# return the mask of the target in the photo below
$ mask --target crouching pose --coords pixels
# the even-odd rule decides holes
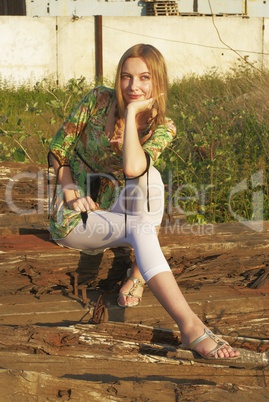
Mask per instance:
[[[120,290],[117,301],[120,307],[131,307],[140,303],[145,282],[162,305],[178,325],[184,347],[195,351],[205,358],[234,358],[239,356],[239,352],[213,334],[203,323],[191,309],[180,290],[160,247],[156,230],[162,221],[164,202],[164,189],[160,174],[153,165],[162,152],[173,139],[176,133],[175,124],[166,115],[167,89],[168,85],[166,66],[163,56],[155,47],[145,44],[138,44],[127,50],[119,60],[114,89],[99,86],[90,91],[76,107],[53,138],[50,145],[49,160],[56,173],[57,183],[54,194],[50,224],[51,237],[61,246],[94,253],[103,252],[106,248],[131,247],[134,251],[135,259],[126,280]]]

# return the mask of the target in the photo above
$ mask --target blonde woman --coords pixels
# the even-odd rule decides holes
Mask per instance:
[[[131,247],[134,251],[135,259],[121,288],[117,301],[120,307],[133,307],[141,301],[145,281],[156,297],[178,325],[184,347],[194,350],[206,358],[236,358],[240,353],[210,332],[189,307],[178,286],[158,242],[157,229],[162,220],[164,204],[164,189],[160,174],[154,166],[156,160],[176,135],[176,129],[173,121],[166,116],[167,91],[168,85],[166,65],[162,55],[153,45],[139,44],[127,50],[119,61],[114,89],[99,86],[90,91],[73,111],[50,143],[49,161],[56,171],[57,183],[53,199],[50,226],[52,238],[61,246],[77,249],[90,253],[103,252],[106,248]]]

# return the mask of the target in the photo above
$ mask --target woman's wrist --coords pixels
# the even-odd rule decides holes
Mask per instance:
[[[73,189],[66,189],[68,190],[64,190],[64,197],[67,204],[68,204],[75,201],[78,197],[76,191]]]
[[[129,118],[131,117],[135,118],[136,116],[136,111],[132,104],[131,104],[127,105],[127,106],[125,110],[125,118],[126,120],[128,116]]]

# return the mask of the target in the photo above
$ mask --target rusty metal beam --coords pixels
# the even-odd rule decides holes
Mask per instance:
[[[102,16],[100,15],[96,15],[95,17],[94,15],[95,27],[95,75],[96,83],[98,84],[103,83],[103,49],[102,28]]]

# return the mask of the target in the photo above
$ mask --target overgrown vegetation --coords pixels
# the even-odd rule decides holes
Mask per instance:
[[[23,162],[28,161],[36,163],[46,163],[49,143],[52,137],[63,122],[64,118],[69,114],[72,108],[82,97],[90,89],[83,78],[77,80],[75,79],[70,80],[64,88],[59,88],[53,87],[45,81],[36,84],[34,88],[23,87],[15,88],[9,87],[6,83],[0,84],[0,134],[2,137],[2,142],[0,145],[0,159],[8,161],[18,161]]]
[[[269,147],[269,72],[260,73],[252,70],[240,68],[224,76],[214,73],[202,76],[190,76],[172,84],[170,88],[168,114],[176,123],[178,134],[171,146],[161,155],[157,166],[161,171],[169,193],[173,195],[173,207],[183,208],[190,223],[211,223],[242,219],[255,220],[269,218],[269,187],[268,183]],[[26,87],[11,88],[5,83],[0,84],[0,134],[2,138],[0,146],[0,157],[2,161],[30,161],[36,163],[45,163],[50,140],[72,108],[91,87],[82,79],[70,80],[65,88],[54,88],[45,82],[37,84],[32,90]]]

